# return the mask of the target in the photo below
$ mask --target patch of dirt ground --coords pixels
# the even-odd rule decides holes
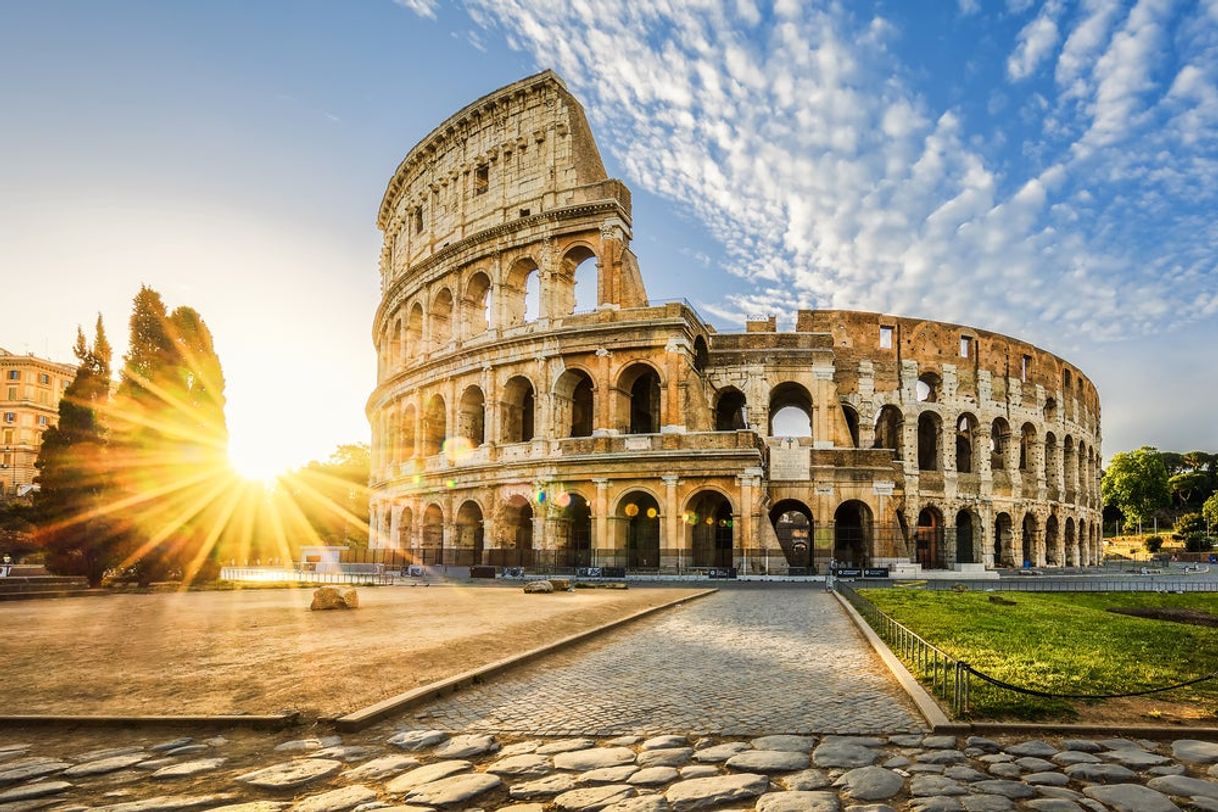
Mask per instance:
[[[1218,616],[1201,610],[1181,608],[1147,607],[1109,607],[1106,611],[1135,617],[1211,627],[1218,627]]]
[[[0,703],[4,714],[175,714],[273,713],[292,708],[308,714],[340,715],[422,685],[535,647],[700,590],[669,588],[593,590],[526,595],[518,587],[464,586],[421,588],[400,587],[360,588],[359,610],[309,612],[312,589],[284,589],[214,592],[208,591],[39,600],[0,604],[0,651],[3,655]]]
[[[1191,702],[1151,697],[1130,697],[1105,700],[1101,702],[1074,704],[1080,717],[1070,721],[1075,723],[1111,725],[1118,728],[1123,725],[1156,725],[1190,727],[1218,727],[1218,708],[1209,702]]]

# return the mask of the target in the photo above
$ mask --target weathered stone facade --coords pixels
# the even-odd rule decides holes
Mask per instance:
[[[749,323],[744,333],[717,333],[685,302],[650,304],[632,251],[630,191],[607,176],[582,109],[554,74],[547,71],[500,89],[459,111],[413,148],[393,176],[380,209],[382,299],[372,330],[379,357],[377,388],[367,403],[373,436],[372,544],[455,563],[616,564],[639,570],[734,566],[746,572],[821,571],[830,559],[861,564],[915,562],[927,567],[1089,564],[1100,556],[1100,405],[1094,385],[1068,362],[1016,339],[958,325],[863,312],[798,311],[794,332],[778,331],[775,318]]]

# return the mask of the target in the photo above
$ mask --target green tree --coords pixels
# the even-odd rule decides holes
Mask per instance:
[[[121,555],[119,533],[110,515],[115,497],[106,417],[110,399],[111,371],[111,350],[99,315],[92,347],[87,346],[83,330],[78,330],[75,354],[80,364],[59,405],[59,423],[45,432],[37,463],[39,488],[34,494],[33,513],[39,527],[38,538],[47,551],[46,564],[53,572],[85,576],[93,587],[100,583],[105,572],[117,563]]]
[[[1174,528],[1173,537],[1179,540],[1182,540],[1190,536],[1204,534],[1206,530],[1205,521],[1201,513],[1189,513],[1180,516],[1176,521]]]
[[[1156,511],[1170,505],[1169,477],[1161,456],[1154,447],[1144,446],[1134,451],[1115,454],[1101,481],[1101,493],[1106,502],[1119,508],[1129,522],[1148,522]]]
[[[370,450],[366,443],[339,445],[326,461],[312,461],[283,479],[283,487],[287,488],[321,543],[363,546],[368,538],[369,504],[367,487],[370,475]]]
[[[1207,524],[1208,528],[1212,528],[1218,531],[1218,492],[1215,493],[1209,497],[1203,505],[1202,510],[1202,514]]]
[[[1202,470],[1189,470],[1174,475],[1169,478],[1169,488],[1173,496],[1177,498],[1181,507],[1188,506],[1195,495],[1204,495],[1210,483],[1209,474]]]

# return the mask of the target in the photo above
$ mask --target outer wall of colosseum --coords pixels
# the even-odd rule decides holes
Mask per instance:
[[[382,301],[374,321],[379,383],[366,406],[373,435],[372,546],[399,550],[427,562],[548,566],[607,565],[642,571],[735,566],[742,572],[822,572],[829,561],[963,569],[1015,565],[1086,565],[1100,557],[1100,405],[1095,387],[1076,367],[1025,342],[970,327],[865,312],[798,311],[794,331],[780,331],[774,318],[747,323],[745,332],[717,333],[686,302],[650,303],[633,253],[630,191],[607,176],[582,109],[555,75],[545,71],[483,97],[445,121],[411,151],[393,176],[380,209]]]

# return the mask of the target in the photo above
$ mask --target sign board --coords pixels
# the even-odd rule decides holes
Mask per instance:
[[[834,484],[819,484],[815,486],[815,494],[818,496],[832,496],[835,491]]]
[[[889,578],[889,570],[886,566],[882,568],[863,568],[863,578]]]
[[[621,567],[577,567],[575,575],[579,578],[625,578],[625,568]]]
[[[714,568],[707,570],[707,576],[711,579],[735,579],[737,576],[737,569],[733,567],[731,568]]]
[[[894,493],[895,483],[891,481],[875,481],[873,484],[873,492],[875,495],[886,496],[890,496]]]
[[[837,577],[848,578],[853,578],[862,577],[863,569],[856,567],[837,567],[832,570],[832,574]]]
[[[790,446],[778,446],[770,448],[770,481],[794,481],[810,479],[810,455],[808,450],[794,443]]]
[[[470,578],[493,579],[496,577],[496,568],[493,566],[476,565],[470,567]]]
[[[625,449],[631,451],[650,450],[652,446],[651,438],[647,437],[627,436],[625,440]]]

